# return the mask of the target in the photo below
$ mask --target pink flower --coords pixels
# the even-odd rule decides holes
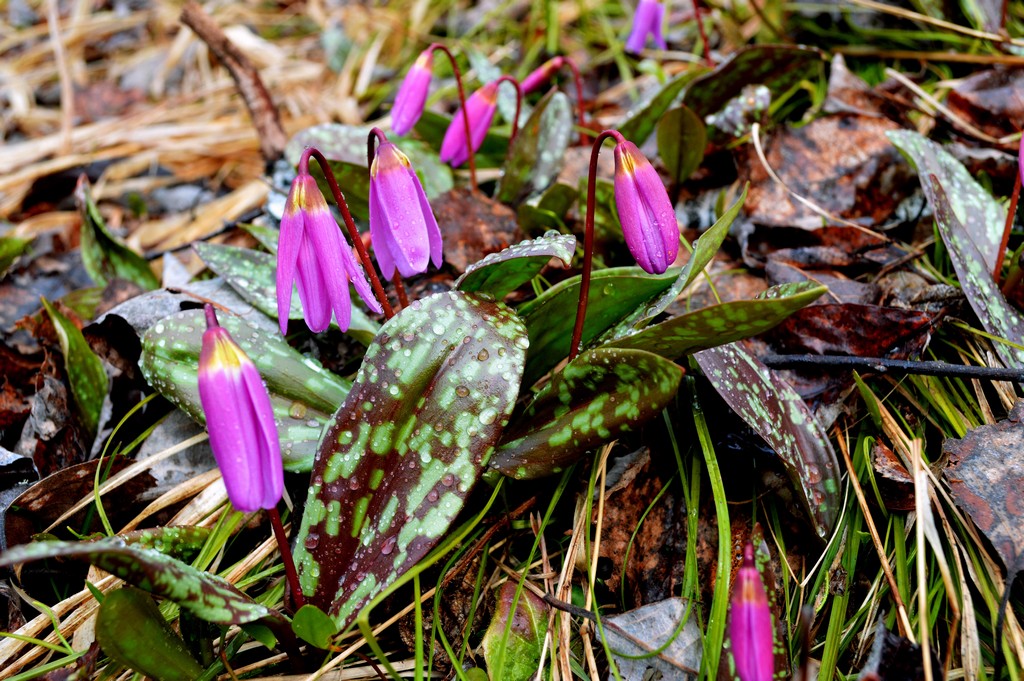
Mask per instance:
[[[614,187],[616,204],[626,244],[639,266],[649,273],[661,274],[675,261],[679,246],[679,230],[672,204],[658,173],[633,143],[622,139],[615,147],[615,172]]]
[[[495,114],[497,106],[497,91],[500,80],[495,80],[481,87],[470,96],[466,103],[470,125],[470,130],[473,152],[477,151],[482,144]],[[469,159],[469,142],[465,138],[465,125],[463,121],[464,112],[461,107],[453,118],[445,134],[440,151],[440,160],[458,168]]]
[[[550,59],[529,74],[521,81],[520,86],[523,95],[528,94],[538,89],[547,83],[556,72],[562,67],[565,62],[565,58],[561,56],[557,56]]]
[[[330,325],[332,310],[341,331],[347,330],[351,320],[351,303],[348,285],[350,280],[369,308],[380,313],[380,305],[372,296],[369,285],[340,231],[320,190],[304,163],[300,163],[300,170],[292,184],[281,221],[276,282],[279,322],[282,333],[286,333],[292,294],[292,283],[297,280],[299,295],[307,325],[313,333],[323,331]]]
[[[754,547],[749,541],[744,550],[743,563],[739,570],[733,592],[729,625],[729,634],[738,678],[742,681],[771,681],[774,673],[773,630],[771,615],[764,586],[754,560]]]
[[[432,75],[433,61],[433,47],[429,47],[421,53],[407,73],[399,89],[391,112],[392,118],[392,130],[399,135],[404,135],[410,131],[418,121],[424,110]]]
[[[442,237],[436,220],[421,184],[407,156],[391,142],[383,141],[378,148],[370,169],[370,234],[377,260],[384,278],[391,279],[396,268],[404,278],[426,271],[429,259],[438,268],[442,262]]]
[[[659,0],[639,0],[634,17],[631,32],[625,44],[625,51],[636,54],[640,53],[646,46],[648,35],[652,37],[655,44],[663,51],[667,46],[662,34],[664,7]]]
[[[198,373],[198,389],[213,452],[221,472],[230,501],[240,512],[274,508],[282,496],[283,486],[283,467],[278,436],[269,396],[254,363],[234,341],[227,330],[219,326],[212,305],[206,304],[207,329],[203,334]]]

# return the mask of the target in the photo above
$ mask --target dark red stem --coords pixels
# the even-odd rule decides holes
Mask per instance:
[[[466,98],[460,70],[453,54],[447,47],[439,43],[432,43],[428,49],[441,51],[448,57],[456,80],[461,110],[463,115],[464,127],[468,147],[468,156],[471,187],[474,192],[478,190],[476,172],[475,155],[471,141],[471,130],[468,112],[466,105]]]
[[[500,87],[500,82],[509,82],[514,85],[516,93],[516,106],[515,115],[511,123],[511,134],[509,142],[510,146],[515,139],[518,131],[518,120],[520,115],[522,98],[522,92],[518,80],[512,76],[506,74],[499,77],[495,82],[499,84],[495,87]],[[471,140],[469,145],[472,146]]]
[[[581,76],[577,66],[574,61],[567,57],[562,57],[562,63],[570,68],[572,73],[577,95],[578,120],[578,124],[580,128],[580,146],[587,144],[587,137],[585,125],[583,92]]]
[[[276,507],[267,509],[267,513],[270,518],[273,530],[283,561],[287,580],[296,610],[300,608],[306,603],[299,585],[298,578],[290,546],[286,537],[281,519]]]
[[[699,0],[692,0],[694,16],[696,21],[700,37],[702,41],[704,57],[706,62],[709,67],[714,67],[714,63],[711,57],[708,39],[701,18],[699,6]]]
[[[1022,185],[1020,172],[1018,172],[1015,183],[1009,206],[1003,234],[994,265],[994,270],[993,274],[996,284],[999,284],[1003,262],[1012,228],[1015,218]]]
[[[340,188],[327,160],[319,150],[314,147],[309,147],[303,153],[298,164],[298,171],[308,173],[308,161],[310,157],[315,159],[323,172],[341,213],[350,237],[359,255],[362,264],[369,279],[375,295],[380,303],[386,318],[390,319],[394,316],[394,312],[379,280],[368,252],[361,238]]]
[[[594,219],[596,200],[596,181],[598,160],[601,146],[605,139],[614,138],[618,144],[625,141],[621,134],[614,130],[605,130],[598,135],[593,144],[589,170],[586,214],[585,218],[584,255],[583,269],[581,274],[580,293],[576,319],[572,336],[569,357],[570,361],[579,355],[590,285],[594,245]]]
[[[393,275],[392,281],[394,285],[398,299],[403,308],[408,307],[409,303],[409,299],[400,274],[396,268],[396,270]]]

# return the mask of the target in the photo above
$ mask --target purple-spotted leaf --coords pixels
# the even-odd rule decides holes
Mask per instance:
[[[295,556],[302,588],[310,603],[330,613],[342,631],[354,620],[361,608],[413,566],[441,540],[482,472],[509,418],[518,394],[528,340],[523,323],[506,305],[454,290],[414,302],[386,323],[366,353],[350,393],[325,434],[316,458]]]
[[[575,236],[559,234],[553,230],[536,239],[521,241],[499,252],[490,254],[467,268],[466,272],[455,281],[454,287],[460,291],[485,293],[500,299],[535,277],[546,267],[552,258],[557,258],[565,264],[570,262],[575,251],[576,241]]]
[[[553,474],[570,465],[586,451],[641,425],[658,414],[673,399],[682,377],[682,370],[675,364],[655,354],[639,350],[601,347],[581,354],[553,377],[507,431],[491,463],[492,467],[510,477],[525,479]]]
[[[938,212],[936,187],[928,178],[933,174],[938,180],[938,186],[947,188],[946,198],[954,216],[960,223],[990,272],[994,270],[1006,219],[1006,210],[976,181],[962,164],[938,144],[911,130],[897,130],[886,133],[893,145],[908,157],[919,173],[923,191],[937,216]],[[948,241],[944,232],[943,238]]]
[[[276,331],[268,332],[254,324],[231,315],[221,315],[220,322],[255,363],[268,389],[280,438],[285,469],[292,471],[307,471],[311,469],[314,455],[323,427],[348,394],[349,382],[324,369],[318,362],[297,353]],[[143,337],[140,364],[144,375],[150,384],[201,424],[205,423],[198,393],[198,360],[205,323],[202,310],[191,310],[165,318],[152,326]]]
[[[840,504],[838,467],[835,453],[823,428],[794,389],[760,362],[740,344],[734,343],[696,353],[695,359],[716,390],[736,413],[768,443],[780,457],[793,483],[801,493],[817,534],[824,538],[830,533],[836,520]]]
[[[188,526],[170,526],[132,531],[118,535],[125,543],[142,548],[152,549],[173,556],[186,556],[200,551],[211,533],[208,528]]]
[[[253,600],[222,578],[197,569],[157,550],[128,544],[121,537],[111,537],[94,541],[72,542],[59,541],[37,542],[12,548],[0,555],[0,567],[49,558],[75,558],[85,560],[143,590],[175,602],[199,618],[215,624],[224,625],[249,623],[268,616],[279,616],[275,612]]]
[[[934,174],[923,182],[930,187],[938,230],[946,245],[953,266],[968,302],[987,332],[1018,344],[1024,337],[1024,315],[1009,304],[992,275],[992,269],[953,210],[941,185]],[[995,351],[1007,367],[1024,367],[1024,350],[1006,343],[994,342]]]
[[[277,320],[276,277],[276,256],[251,249],[202,242],[198,242],[192,246],[210,270],[224,278],[240,297],[271,318]],[[358,302],[353,304],[351,322],[347,333],[367,345],[379,327],[378,323],[371,320]],[[288,319],[305,319],[298,295],[293,295]],[[353,296],[353,300],[359,300],[359,296]]]
[[[813,302],[827,291],[826,287],[808,281],[792,284],[782,284],[766,291],[767,295],[750,300],[734,301],[710,306],[680,315],[658,324],[650,326],[633,335],[613,341],[601,347],[629,348],[649,351],[670,359],[676,359],[684,355],[757,335],[776,326],[792,314]]]

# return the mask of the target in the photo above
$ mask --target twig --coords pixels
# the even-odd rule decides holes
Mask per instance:
[[[915,21],[936,26],[957,33],[998,43],[1007,43],[1018,46],[1024,46],[1024,40],[1011,38],[1001,35],[962,26],[940,19],[935,18],[899,7],[870,0],[847,0],[851,4]]]
[[[230,73],[249,111],[259,139],[261,154],[267,165],[283,157],[287,139],[278,111],[257,70],[251,62],[228,38],[221,29],[195,1],[189,1],[182,10],[181,21],[195,32]]]
[[[800,354],[783,355],[779,354],[771,354],[759,358],[767,367],[795,369],[806,368],[819,368],[860,369],[884,373],[891,371],[920,375],[943,377],[952,377],[998,381],[1024,382],[1024,369],[959,365],[936,361],[920,361],[858,356]]]
[[[63,154],[70,154],[72,146],[72,132],[74,116],[74,89],[63,41],[60,31],[59,20],[59,10],[57,0],[47,0],[47,16],[48,30],[58,72],[60,88],[61,112],[61,145]]]

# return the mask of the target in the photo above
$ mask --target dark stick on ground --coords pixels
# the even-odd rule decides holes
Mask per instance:
[[[760,361],[770,368],[789,369],[858,369],[882,373],[893,372],[943,377],[953,377],[1002,381],[1024,382],[1024,370],[1008,368],[961,365],[935,361],[920,361],[834,355],[814,355],[808,354],[776,355],[761,356]]]
[[[227,68],[248,108],[259,138],[261,154],[268,165],[283,157],[285,147],[288,139],[280,119],[279,113],[255,66],[228,38],[222,30],[196,2],[188,2],[182,11],[181,21],[195,32],[207,45],[220,62]]]

